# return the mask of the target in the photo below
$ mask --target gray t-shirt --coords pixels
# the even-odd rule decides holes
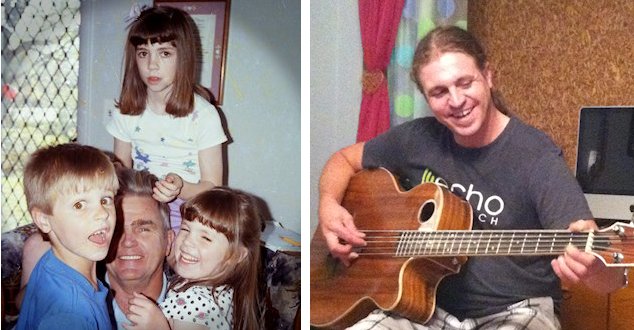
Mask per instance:
[[[474,213],[473,230],[564,229],[575,220],[593,218],[578,184],[566,165],[560,149],[543,133],[513,117],[504,131],[493,143],[481,148],[465,148],[456,144],[450,131],[434,118],[417,119],[398,126],[366,143],[363,156],[363,168],[384,167],[397,176],[403,188],[408,189],[425,181],[443,182],[456,194],[469,201]],[[459,318],[485,316],[504,310],[507,306],[530,297],[551,296],[555,301],[557,308],[562,296],[559,280],[549,264],[553,257],[494,256],[490,257],[471,257],[457,275],[447,276],[438,287],[437,302],[440,307]]]

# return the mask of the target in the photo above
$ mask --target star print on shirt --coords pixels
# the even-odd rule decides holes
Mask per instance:
[[[141,130],[142,129],[138,126],[135,127],[135,132],[140,132]]]
[[[163,137],[161,137],[160,140],[161,143],[165,143],[165,140],[167,140]]]
[[[147,163],[150,161],[149,155],[147,154],[142,153],[138,148],[139,147],[135,147],[135,155],[134,159],[138,160],[142,162]]]
[[[195,166],[197,164],[193,161],[191,160],[187,160],[189,161],[183,163],[184,166],[189,169],[190,168]]]

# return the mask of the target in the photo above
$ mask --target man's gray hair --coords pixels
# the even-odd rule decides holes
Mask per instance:
[[[136,196],[153,198],[153,188],[158,179],[155,175],[145,170],[140,171],[123,167],[124,166],[116,166],[117,175],[119,180],[119,189],[115,197],[116,207],[120,207],[123,197],[128,196]],[[170,218],[170,209],[167,203],[160,202],[155,200],[159,209],[163,222],[163,226],[166,231],[171,229]]]

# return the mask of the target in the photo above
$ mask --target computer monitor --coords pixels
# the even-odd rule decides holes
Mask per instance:
[[[608,220],[629,221],[633,220],[634,204],[634,106],[616,106],[614,107],[581,107],[580,112],[576,166],[576,176],[581,186],[594,217],[599,220]]]

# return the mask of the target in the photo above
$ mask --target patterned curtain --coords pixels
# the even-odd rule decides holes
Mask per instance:
[[[433,115],[422,95],[418,90],[415,83],[410,78],[410,74],[414,51],[419,40],[423,38],[430,30],[440,25],[454,25],[467,29],[467,10],[468,0],[406,0],[402,15],[390,64],[388,68],[388,82],[390,90],[391,126],[395,126],[415,118]]]

